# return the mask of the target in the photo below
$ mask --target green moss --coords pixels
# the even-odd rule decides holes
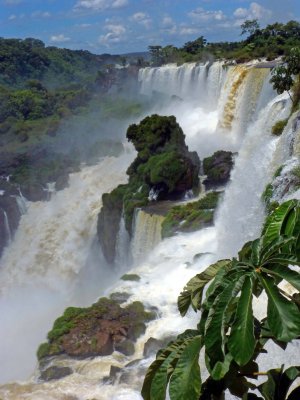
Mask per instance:
[[[286,125],[287,125],[288,119],[283,119],[285,120],[280,120],[275,123],[272,128],[272,134],[276,136],[280,136],[282,133]]]
[[[295,166],[297,167],[293,168],[291,172],[295,177],[300,179],[300,166]]]
[[[177,232],[191,232],[200,229],[213,223],[214,211],[218,203],[220,192],[210,192],[203,198],[195,202],[188,203],[184,205],[173,207],[167,214],[162,224],[162,238],[173,236]]]
[[[278,177],[279,176],[280,176],[284,166],[282,165],[279,167],[278,168],[275,172],[274,174],[274,178]]]
[[[140,279],[141,279],[139,275],[135,274],[127,274],[123,275],[120,279],[126,281],[140,281]]]
[[[52,330],[48,333],[48,338],[50,342],[56,340],[60,337],[69,332],[75,325],[75,324],[74,320],[79,316],[86,312],[84,308],[68,307],[70,308],[67,308],[62,316],[55,320]]]
[[[47,343],[42,343],[39,347],[37,351],[37,357],[39,361],[43,359],[44,358],[55,355],[61,353],[61,349],[58,343],[49,343],[45,342]]]

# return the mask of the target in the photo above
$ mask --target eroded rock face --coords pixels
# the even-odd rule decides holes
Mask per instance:
[[[216,152],[210,157],[205,158],[203,161],[204,174],[208,176],[204,182],[206,189],[217,188],[215,187],[221,186],[227,183],[230,177],[231,170],[233,166],[233,152],[220,150]]]
[[[103,356],[111,354],[115,350],[119,351],[127,355],[131,355],[134,351],[134,341],[147,330],[145,323],[155,318],[154,313],[145,311],[144,306],[139,302],[135,302],[123,308],[115,301],[105,298],[101,298],[98,302],[87,308],[77,308],[71,307],[65,310],[63,316],[57,319],[54,324],[53,328],[48,334],[48,342],[41,345],[38,351],[38,358],[41,360],[57,354],[65,354],[71,357],[84,358],[94,356]]]
[[[0,179],[0,243],[0,257],[1,257],[3,250],[9,243],[13,238],[14,234],[18,227],[21,215],[18,204],[16,199],[19,194],[16,188],[4,179]]]

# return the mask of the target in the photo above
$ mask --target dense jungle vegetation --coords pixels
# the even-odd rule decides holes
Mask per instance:
[[[280,56],[287,55],[292,48],[300,45],[300,23],[292,20],[285,24],[276,22],[261,29],[257,20],[247,20],[241,26],[241,35],[247,35],[246,39],[234,42],[220,42],[210,43],[202,36],[193,41],[189,41],[179,48],[169,45],[164,47],[160,46],[149,46],[149,51],[151,55],[152,64],[158,66],[166,63],[175,62],[180,63],[195,61],[204,61],[214,59],[225,59],[229,61],[246,62],[253,59],[262,58],[269,60],[273,60]]]

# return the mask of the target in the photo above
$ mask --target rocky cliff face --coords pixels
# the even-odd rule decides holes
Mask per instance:
[[[0,258],[4,248],[10,243],[19,224],[21,214],[17,200],[20,193],[18,192],[16,187],[8,182],[4,179],[0,179]]]
[[[137,151],[137,156],[127,171],[129,178],[128,184],[119,186],[109,194],[104,194],[102,198],[103,206],[99,215],[97,229],[99,240],[106,260],[112,265],[115,257],[117,235],[123,209],[126,229],[132,236],[132,225],[134,210],[138,207],[146,206],[152,201],[180,199],[189,189],[195,193],[199,192],[199,177],[200,161],[196,152],[190,152],[185,143],[185,135],[173,116],[168,117],[156,115],[148,116],[138,124],[130,125],[127,131],[127,139],[134,144]]]

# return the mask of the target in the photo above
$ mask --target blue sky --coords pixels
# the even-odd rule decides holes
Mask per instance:
[[[258,19],[261,26],[277,21],[285,22],[291,19],[300,21],[300,0],[259,0],[255,1],[241,0],[114,0],[0,0],[1,11],[0,18],[1,29],[0,36],[21,38],[32,37],[41,39],[48,45],[52,45],[74,49],[86,49],[96,53],[107,53],[118,54],[137,51],[145,51],[149,45],[157,44],[162,45],[172,44],[179,46],[202,35],[210,41],[234,40],[239,38],[240,28],[241,23],[247,19]]]

